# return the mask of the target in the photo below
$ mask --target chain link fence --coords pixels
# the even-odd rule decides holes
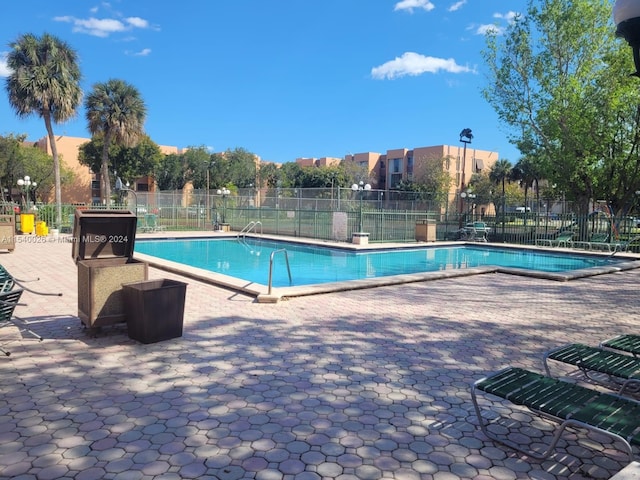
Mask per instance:
[[[354,233],[367,232],[369,242],[410,242],[422,238],[418,231],[429,224],[429,240],[457,240],[466,226],[474,222],[477,228],[485,229],[489,241],[502,243],[533,244],[542,239],[554,239],[561,231],[572,230],[585,241],[593,233],[606,233],[611,241],[636,243],[640,232],[637,221],[633,218],[613,219],[602,211],[597,211],[585,218],[579,218],[569,202],[557,202],[524,207],[518,206],[499,207],[498,215],[493,205],[477,205],[452,194],[446,202],[435,201],[431,195],[415,192],[387,192],[380,190],[354,191],[349,188],[294,189],[286,188],[268,189],[238,189],[226,195],[204,190],[161,192],[136,192],[129,190],[121,191],[119,200],[110,208],[124,208],[137,212],[140,229],[185,230],[230,230],[240,232],[248,228],[263,233],[312,238],[321,240],[351,242]],[[106,208],[101,206],[64,205],[61,231],[71,230],[73,217],[76,208]],[[56,225],[54,205],[38,205],[37,217],[49,225]]]

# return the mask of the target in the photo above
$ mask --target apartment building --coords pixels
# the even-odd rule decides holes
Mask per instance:
[[[370,183],[374,189],[389,190],[394,190],[401,181],[413,181],[419,179],[424,173],[430,161],[442,160],[444,169],[449,173],[453,180],[450,194],[454,195],[464,190],[474,173],[478,173],[490,169],[499,157],[498,152],[486,151],[468,147],[464,146],[439,145],[409,149],[403,148],[387,150],[384,154],[373,152],[359,153],[345,156],[344,161],[353,162],[370,173]]]
[[[306,158],[302,157],[296,159],[295,162],[302,167],[325,167],[338,165],[342,160],[339,158],[332,157],[312,158]]]

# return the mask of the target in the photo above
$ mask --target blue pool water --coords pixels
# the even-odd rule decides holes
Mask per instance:
[[[349,250],[278,241],[247,238],[241,242],[235,239],[180,239],[137,241],[135,245],[136,252],[238,278],[251,282],[267,285],[270,257],[273,250],[286,249],[294,285],[299,286],[423,272],[468,268],[490,265],[548,272],[566,272],[617,263],[615,259],[562,253],[477,246],[469,245],[377,250],[356,252]],[[290,286],[284,254],[275,254],[272,285],[276,287]]]

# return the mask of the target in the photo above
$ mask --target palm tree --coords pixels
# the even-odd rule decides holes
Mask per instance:
[[[79,69],[77,53],[66,43],[54,36],[45,33],[40,38],[32,34],[23,35],[9,45],[12,49],[7,56],[7,65],[11,72],[6,81],[6,88],[10,104],[19,117],[27,117],[34,114],[44,119],[52,154],[55,184],[56,226],[60,226],[62,222],[62,210],[60,165],[52,123],[62,123],[73,117],[82,99],[82,91],[80,85],[81,74]]]
[[[98,83],[93,86],[93,90],[86,98],[85,103],[86,115],[89,130],[92,135],[103,135],[104,139],[101,166],[101,199],[107,203],[111,196],[111,191],[109,173],[109,161],[108,152],[112,141],[127,147],[134,147],[144,134],[143,126],[146,116],[146,106],[137,89],[124,81],[116,79],[111,79],[104,83]]]
[[[501,194],[502,203],[501,208],[504,209],[505,191],[505,183],[511,178],[511,174],[512,166],[509,160],[504,159],[500,159],[493,165],[489,173],[489,178],[494,184],[501,185],[502,195]]]
[[[511,174],[511,179],[519,182],[524,189],[525,203],[525,224],[526,222],[527,202],[528,192],[530,188],[535,188],[536,198],[536,204],[539,205],[539,180],[541,177],[539,166],[529,158],[523,156],[512,169]]]

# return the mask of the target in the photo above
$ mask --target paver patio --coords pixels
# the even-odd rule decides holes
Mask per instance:
[[[42,279],[28,286],[65,292],[63,297],[42,297],[26,292],[15,314],[46,339],[40,342],[10,326],[0,328],[0,342],[13,353],[0,359],[0,479],[181,479],[185,478],[289,480],[338,479],[550,479],[608,478],[625,466],[625,456],[605,438],[575,430],[564,437],[557,452],[546,461],[531,460],[485,438],[477,428],[468,386],[483,375],[510,364],[540,371],[543,351],[569,341],[591,344],[620,333],[639,331],[640,271],[630,271],[562,283],[500,274],[484,275],[295,298],[275,304],[257,304],[252,297],[188,279],[183,338],[143,346],[128,338],[125,324],[105,328],[95,337],[82,327],[77,317],[76,271],[69,242],[20,237],[14,253],[0,253],[0,261],[15,277]],[[521,441],[550,437],[550,425],[529,413],[498,404],[504,424]],[[150,278],[182,278],[151,267]]]

